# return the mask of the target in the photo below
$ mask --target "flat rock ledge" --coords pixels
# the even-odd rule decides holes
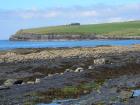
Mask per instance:
[[[133,97],[133,89],[139,88],[140,84],[140,45],[132,45],[123,47],[119,46],[100,46],[92,48],[59,48],[37,49],[17,49],[13,50],[5,51],[4,52],[0,51],[0,105],[25,105],[29,102],[34,101],[33,98],[39,97],[39,98],[43,96],[39,96],[35,94],[38,92],[47,92],[51,88],[62,89],[68,86],[77,86],[81,83],[91,83],[99,80],[104,83],[99,86],[97,90],[93,90],[90,94],[88,94],[81,96],[76,100],[63,104],[66,105],[124,105],[129,105],[124,103],[127,101],[130,105],[139,105],[139,97]]]

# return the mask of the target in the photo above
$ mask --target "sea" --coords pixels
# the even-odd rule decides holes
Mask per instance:
[[[108,45],[111,46],[127,46],[135,44],[140,44],[140,40],[82,40],[66,41],[14,41],[4,40],[0,40],[0,50],[7,50],[21,48],[52,48],[67,47],[89,47],[104,46]]]

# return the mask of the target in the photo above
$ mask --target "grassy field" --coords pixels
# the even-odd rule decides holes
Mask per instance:
[[[110,35],[117,36],[115,35],[119,36],[123,35],[130,36],[140,36],[140,21],[130,21],[128,22],[120,22],[112,23],[96,24],[87,25],[73,26],[67,25],[59,26],[49,27],[45,27],[29,29],[21,30],[16,33],[17,34],[31,33],[34,34],[44,34],[42,35],[46,34],[57,35],[57,34],[62,35],[70,35],[74,34],[83,35]]]

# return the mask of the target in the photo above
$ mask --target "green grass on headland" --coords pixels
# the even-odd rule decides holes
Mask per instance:
[[[123,35],[128,36],[140,36],[140,21],[131,21],[127,22],[121,22],[111,23],[97,24],[85,25],[75,26],[65,25],[61,26],[47,27],[37,28],[21,30],[16,33],[17,35],[20,34],[29,34],[27,33],[33,34],[50,35],[100,35],[119,36]]]

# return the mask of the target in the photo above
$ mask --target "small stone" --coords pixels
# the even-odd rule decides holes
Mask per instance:
[[[25,85],[27,83],[24,82],[20,85]]]
[[[52,77],[53,75],[52,74],[48,74],[48,77]]]
[[[84,70],[84,69],[80,67],[76,69],[75,72],[83,72]]]
[[[55,73],[55,75],[59,75],[59,73]]]
[[[72,70],[70,70],[70,72],[75,72]]]
[[[88,69],[91,70],[95,68],[94,66],[89,66]]]
[[[83,93],[86,94],[90,92],[86,90],[85,89]]]
[[[35,82],[33,81],[28,81],[27,84],[35,84]]]
[[[67,69],[66,68],[65,73],[67,72],[71,72],[73,70],[69,69]]]
[[[63,75],[65,73],[60,73],[60,75]]]
[[[36,78],[35,83],[40,83],[42,81],[40,79]]]
[[[100,94],[101,94],[101,92],[98,88],[97,92]]]

